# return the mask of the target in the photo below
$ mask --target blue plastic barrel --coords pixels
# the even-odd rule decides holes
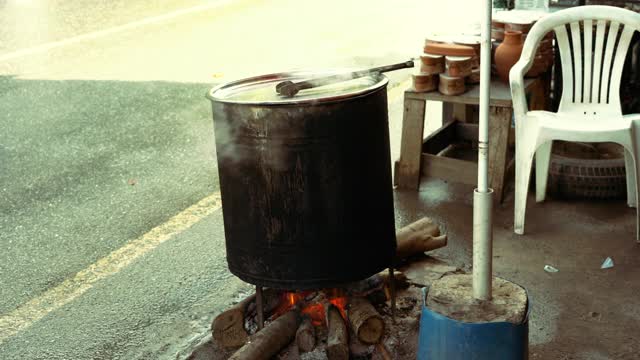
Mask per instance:
[[[465,323],[448,318],[430,310],[426,306],[426,289],[423,289],[423,304],[420,325],[418,352],[417,360],[483,360],[487,359],[514,360],[528,359],[528,322],[530,310],[530,302],[528,302],[526,315],[524,321],[520,325],[507,322],[477,323]]]

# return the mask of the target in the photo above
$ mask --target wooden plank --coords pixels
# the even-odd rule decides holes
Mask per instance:
[[[511,127],[511,123],[513,112],[512,108],[505,108],[491,107],[490,111],[489,128],[489,133],[491,137],[489,143],[489,181],[496,195],[497,193],[498,201],[502,203],[505,179],[505,175],[507,166],[507,161],[509,130]]]
[[[475,185],[477,182],[477,163],[453,158],[443,157],[424,153],[421,157],[421,172],[423,176],[434,177],[448,181],[471,185]]]
[[[453,119],[463,122],[468,123],[473,122],[473,109],[474,105],[464,104],[452,104],[453,106],[452,113]]]
[[[425,109],[426,104],[424,100],[419,100],[408,98],[405,94],[404,105],[404,111],[402,127],[400,157],[395,176],[395,181],[399,188],[417,190],[419,186],[420,176],[421,155],[422,151]]]
[[[451,120],[446,123],[441,127],[428,136],[425,140],[422,148],[422,152],[433,154],[437,154],[445,148],[450,144],[455,141],[456,137],[456,126],[455,128],[456,120]]]
[[[410,89],[405,92],[405,98],[420,100],[425,100],[447,102],[455,104],[468,104],[475,105],[479,104],[479,85],[473,85],[468,87],[468,91],[463,94],[455,96],[444,95],[436,91],[424,93],[414,91]],[[509,85],[501,82],[498,80],[493,80],[491,84],[491,94],[490,105],[500,107],[511,107],[512,105],[511,94]],[[535,82],[537,82],[537,79],[525,79],[525,91],[528,93]]]
[[[457,138],[461,140],[478,141],[478,134],[479,130],[478,128],[478,124],[470,124],[456,123],[456,130]]]
[[[456,136],[458,140],[462,140],[473,141],[478,142],[478,124],[468,124],[456,123]],[[510,126],[509,129],[509,146],[512,147],[515,145],[515,129]],[[492,134],[489,135],[492,136]]]
[[[453,113],[453,108],[454,104],[453,103],[443,102],[442,105],[442,122],[440,123],[444,124],[450,120],[455,118],[454,117]]]
[[[446,156],[457,148],[457,145],[454,143],[449,145],[435,155],[440,156]]]
[[[442,123],[446,123],[450,120],[456,120],[460,122],[473,122],[474,118],[473,109],[475,105],[459,103],[443,102]]]

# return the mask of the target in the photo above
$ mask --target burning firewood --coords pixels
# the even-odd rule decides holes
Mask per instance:
[[[268,360],[277,354],[286,346],[291,343],[295,336],[300,321],[300,317],[296,308],[277,318],[263,329],[252,336],[252,340],[243,346],[228,359],[231,360]]]
[[[385,360],[392,360],[392,358],[389,352],[389,351],[383,343],[378,343],[376,346],[376,348],[379,352],[383,358]]]
[[[364,298],[351,298],[348,317],[353,331],[357,336],[360,341],[366,344],[375,344],[379,342],[384,334],[385,326],[384,320],[369,301]]]
[[[290,344],[281,351],[279,353],[274,359],[275,360],[298,360],[300,359],[300,355],[299,348],[296,342],[297,341],[292,341]]]
[[[415,254],[422,253],[446,246],[447,242],[447,238],[446,234],[441,234],[438,224],[433,222],[430,218],[426,217],[417,221],[398,230],[396,234],[397,243],[396,254],[396,259],[401,260]]]
[[[348,331],[344,320],[338,308],[331,304],[327,308],[326,312],[328,331],[326,350],[328,360],[349,360],[349,354]]]
[[[253,294],[220,314],[213,320],[211,328],[214,341],[220,346],[227,348],[243,346],[248,339],[248,333],[244,325],[245,319],[249,313],[255,311],[255,305],[256,295]],[[266,311],[270,311],[277,305],[279,297],[279,292],[274,289],[264,289],[263,294]]]
[[[405,274],[400,271],[395,270],[393,279],[395,284],[398,288],[405,288],[409,286],[408,280]],[[376,274],[385,286],[390,286],[391,277],[390,276],[389,271],[386,270]]]
[[[244,327],[245,310],[251,302],[255,301],[255,294],[246,298],[229,309],[219,314],[212,323],[212,335],[216,343],[224,347],[236,347],[241,346],[248,340],[248,335]]]
[[[312,351],[315,347],[316,341],[316,332],[310,317],[305,316],[301,324],[296,333],[296,342],[298,347],[301,352],[308,352]]]

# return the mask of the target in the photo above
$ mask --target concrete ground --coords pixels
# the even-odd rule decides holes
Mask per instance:
[[[548,199],[543,203],[536,203],[532,192],[527,207],[525,235],[516,235],[513,231],[513,182],[510,183],[504,202],[494,206],[494,247],[493,254],[494,274],[517,283],[527,289],[532,307],[530,319],[530,357],[534,359],[637,359],[640,352],[640,344],[634,335],[640,331],[640,310],[638,297],[640,293],[640,245],[636,243],[636,210],[628,207],[624,200],[607,202],[573,201]],[[472,263],[472,245],[473,187],[434,179],[423,179],[419,191],[395,191],[396,223],[402,226],[424,216],[432,217],[444,226],[449,236],[447,248],[436,250],[434,254],[470,271]],[[616,265],[611,269],[600,269],[601,263],[610,256]],[[547,273],[543,269],[548,264],[560,270],[556,273]],[[396,109],[392,117],[394,122],[401,118],[401,109]]]
[[[640,309],[638,305],[640,266],[640,247],[635,242],[635,211],[620,203],[571,202],[552,200],[537,205],[531,195],[527,215],[526,235],[520,236],[513,233],[513,201],[511,196],[501,205],[496,205],[494,216],[494,275],[516,282],[527,289],[532,307],[530,319],[530,356],[534,359],[638,359],[640,347],[635,335],[640,329]],[[449,235],[449,246],[433,253],[459,266],[470,270],[472,254],[472,188],[465,185],[446,183],[439,180],[425,180],[419,192],[396,191],[396,215],[401,225],[423,216],[430,216],[443,224]],[[614,269],[601,270],[600,266],[607,256],[615,261]],[[556,267],[560,272],[547,274],[543,269],[546,264]]]
[[[100,1],[0,1],[0,191],[0,359],[171,359],[205,334],[212,318],[235,298],[244,296],[250,287],[228,273],[224,256],[224,242],[210,110],[203,94],[215,84],[250,75],[299,67],[370,66],[402,61],[420,51],[425,32],[461,27],[450,19],[461,14],[455,6],[437,13],[424,1],[414,0],[397,3],[382,1],[324,1],[311,8],[294,0],[177,1],[157,2],[131,1],[105,2]],[[496,274],[524,285],[532,295],[531,354],[542,359],[583,359],[632,358],[639,349],[631,337],[638,330],[637,285],[631,281],[638,272],[634,212],[621,203],[607,204],[551,202],[539,205],[531,203],[525,237],[511,233],[512,200],[508,199],[495,211]],[[437,253],[460,265],[470,265],[471,219],[471,188],[432,180],[424,182],[420,192],[396,192],[397,227],[430,215],[446,226],[451,244]],[[398,155],[402,108],[402,87],[407,85],[408,71],[394,73],[389,96],[393,159]],[[609,255],[617,262],[613,270],[599,270],[600,262]],[[477,1],[465,1],[465,12],[477,15]],[[546,263],[561,270],[553,275],[541,270]]]
[[[494,274],[526,287],[531,304],[530,327],[530,359],[586,359],[590,360],[619,359],[639,359],[640,345],[635,336],[640,330],[640,248],[636,241],[636,210],[628,207],[625,200],[605,202],[571,201],[548,198],[544,203],[536,203],[533,192],[529,195],[524,236],[513,233],[513,181],[511,181],[502,204],[494,203],[494,245],[493,256]],[[452,264],[471,271],[472,261],[472,225],[473,187],[429,178],[421,180],[420,191],[395,190],[396,225],[403,226],[424,216],[432,217],[445,228],[449,239],[447,247],[434,251],[434,255],[441,257]],[[392,153],[399,154],[402,104],[393,104],[390,109],[392,135]],[[604,270],[599,267],[608,256],[615,262],[614,268]],[[556,273],[547,273],[543,269],[548,264],[560,270]],[[436,108],[426,119],[440,119]],[[439,121],[427,122],[429,128],[437,127]]]

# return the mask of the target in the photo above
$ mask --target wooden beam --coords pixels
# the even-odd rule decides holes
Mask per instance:
[[[425,101],[412,99],[407,98],[405,94],[404,105],[404,110],[402,126],[401,145],[400,157],[395,175],[395,181],[399,188],[417,190],[419,186],[420,176],[420,157],[423,141],[424,120],[425,112]]]
[[[456,123],[456,135],[458,140],[478,141],[478,124],[470,124]],[[515,128],[509,127],[509,138],[508,142],[510,148],[515,146]]]
[[[456,130],[457,138],[461,140],[475,141],[476,143],[478,140],[478,124],[470,124],[456,123]]]
[[[296,310],[291,310],[278,318],[272,322],[262,330],[256,333],[252,340],[247,343],[232,355],[228,360],[267,360],[279,353],[281,349],[288,345],[294,338],[299,325],[300,319],[299,315]]]
[[[448,181],[472,185],[477,184],[477,164],[473,162],[451,158],[438,156],[424,153],[422,154],[421,167],[421,171],[422,175],[436,177]]]
[[[491,136],[489,143],[489,180],[490,184],[497,196],[499,202],[502,202],[507,164],[508,143],[509,131],[511,124],[513,112],[512,108],[505,108],[491,107],[490,111],[489,126],[489,132]]]
[[[422,149],[422,153],[436,154],[438,153],[455,141],[456,137],[456,126],[455,128],[456,121],[454,120],[446,123],[441,127],[428,136],[424,141]]]
[[[440,93],[436,91],[424,93],[408,90],[405,93],[405,99],[438,101],[447,103],[477,105],[479,101],[479,84],[468,87],[468,91],[463,94],[454,96],[446,95]],[[512,103],[511,94],[509,85],[494,79],[491,84],[491,93],[490,106],[505,107],[511,107]],[[525,79],[525,92],[529,94],[540,79]]]

